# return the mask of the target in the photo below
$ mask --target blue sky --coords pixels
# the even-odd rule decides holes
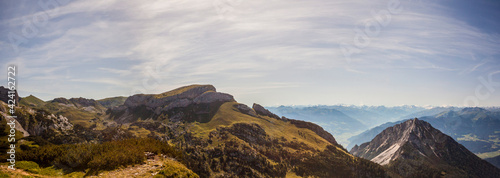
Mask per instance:
[[[238,101],[246,104],[281,105],[347,104],[364,105],[462,105],[500,106],[500,2],[491,0],[465,1],[442,0],[438,1],[416,0],[320,0],[300,1],[186,0],[134,2],[126,2],[114,0],[59,1],[51,0],[44,1],[40,4],[25,0],[6,0],[0,2],[0,48],[2,71],[6,71],[8,64],[16,64],[18,68],[18,87],[21,96],[34,95],[46,100],[58,97],[82,97],[98,99],[115,96],[127,96],[137,93],[159,93],[190,84],[213,84],[219,91],[233,94]],[[54,2],[51,6],[44,6],[44,2]]]

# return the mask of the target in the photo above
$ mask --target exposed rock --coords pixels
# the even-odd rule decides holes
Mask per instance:
[[[8,95],[10,90],[9,89],[2,86],[0,86],[0,101],[2,101],[6,103],[8,103],[9,100],[11,100]],[[17,90],[13,90],[15,91],[14,102],[15,100],[15,104],[17,107],[20,99],[20,97],[18,95]]]
[[[66,117],[60,115],[56,116],[53,114],[48,115],[44,113],[38,112],[37,112],[34,117],[38,120],[31,121],[25,120],[28,118],[22,118],[18,117],[18,119],[23,127],[30,135],[37,136],[41,136],[52,135],[53,133],[51,132],[61,133],[59,134],[65,135],[69,134],[72,130],[73,126]]]
[[[257,117],[256,112],[251,108],[244,104],[236,104],[234,107],[236,108],[242,113],[255,117]]]
[[[23,134],[23,138],[24,137],[30,136],[29,132],[25,130],[24,129],[21,125],[17,120],[13,121],[15,122],[15,128],[17,131],[22,133]],[[1,118],[2,120],[8,117],[8,115],[6,113],[2,112],[0,113],[2,117]],[[3,102],[1,105],[0,103],[0,107],[4,107],[2,106],[3,104]],[[9,122],[8,120],[5,121]]]
[[[215,86],[207,85],[191,85],[193,86],[182,87],[171,91],[156,95],[148,95],[140,94],[129,97],[122,106],[112,108],[107,112],[111,113],[111,117],[118,123],[125,123],[132,122],[140,118],[144,119],[149,118],[155,118],[163,114],[168,115],[170,120],[175,122],[182,121],[186,121],[191,122],[195,121],[200,122],[208,122],[222,104],[226,102],[231,102],[235,101],[232,95],[216,92]]]
[[[290,123],[294,124],[296,127],[301,128],[306,128],[314,132],[329,142],[335,145],[340,147],[340,146],[336,141],[334,137],[328,132],[318,125],[313,123],[304,121],[291,119],[287,119]]]
[[[100,105],[96,100],[92,99],[88,99],[80,97],[81,98],[72,98],[68,100],[73,103],[79,107],[86,107],[91,106],[95,107],[99,105]]]
[[[228,94],[215,92],[207,92],[197,97],[193,100],[195,104],[204,104],[216,102],[229,102],[234,101],[234,97]]]
[[[56,98],[51,101],[53,103],[59,103],[66,104],[70,104],[70,101],[65,98],[59,97],[61,98]]]
[[[253,108],[257,114],[261,115],[266,116],[280,120],[281,118],[277,115],[264,108],[264,107],[258,104],[254,103],[253,106]]]

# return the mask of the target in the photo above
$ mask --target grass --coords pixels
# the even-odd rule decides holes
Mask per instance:
[[[166,159],[164,162],[162,167],[160,171],[154,177],[154,178],[173,177],[193,178],[199,178],[199,176],[191,170],[189,169],[184,165],[179,162],[170,159]]]
[[[30,161],[19,161],[17,162],[16,163],[16,168],[25,170],[26,171],[31,173],[49,176],[55,177],[56,176],[63,176],[64,174],[62,170],[55,169],[53,166],[44,168],[40,168],[38,164],[34,162]]]
[[[195,136],[204,138],[208,137],[210,132],[216,130],[217,127],[224,126],[230,126],[236,123],[245,123],[250,124],[255,123],[261,126],[266,132],[269,135],[276,138],[280,138],[283,137],[289,141],[294,140],[299,142],[303,142],[309,146],[316,149],[320,150],[324,150],[329,143],[325,140],[312,131],[308,129],[304,128],[298,128],[294,125],[286,122],[265,116],[258,118],[247,115],[240,112],[233,106],[239,103],[233,102],[227,102],[220,106],[218,111],[215,115],[210,122],[204,123],[196,123],[193,129],[196,134]]]
[[[32,106],[39,107],[45,105],[46,103],[42,100],[32,95],[29,96],[24,98],[22,98],[19,102],[19,104],[27,106],[34,105]]]
[[[144,128],[136,126],[131,126],[127,129],[137,137],[140,138],[145,138],[152,132]]]
[[[90,121],[93,119],[103,117],[98,114],[99,113],[81,110],[77,108],[65,106],[63,106],[57,103],[47,103],[43,108],[55,114],[56,115],[62,115],[65,117],[67,117],[70,122],[75,125],[78,124],[86,128],[89,128],[93,123]],[[104,111],[105,109],[103,108],[99,108]]]
[[[0,155],[0,159],[4,160],[8,158],[7,157],[8,155],[6,153],[12,143],[8,141],[10,132],[10,127],[11,126],[7,125],[7,121],[2,114],[0,117],[2,118],[0,121],[0,150],[3,154]],[[23,133],[22,135],[21,131],[16,130],[15,136],[14,137],[16,142],[14,143],[16,146],[16,152],[18,151],[20,146],[20,142],[19,142],[23,137]]]
[[[44,167],[48,167],[56,165],[60,168],[64,168],[66,172],[85,171],[90,175],[99,173],[101,171],[112,170],[124,166],[141,164],[147,159],[143,152],[150,152],[158,154],[165,154],[169,156],[182,159],[182,153],[171,147],[168,143],[148,138],[143,138],[139,139],[130,139],[126,140],[105,142],[100,144],[79,144],[73,145],[69,144],[57,145],[47,145],[34,149],[17,153],[16,158],[18,157],[20,161],[32,161]],[[31,168],[37,167],[28,164],[24,167]]]
[[[285,177],[288,178],[301,178],[301,177],[297,175],[293,172],[292,171],[288,171]]]
[[[85,176],[85,173],[81,172],[73,172],[68,174],[64,174],[63,170],[54,168],[53,166],[49,167],[41,168],[37,163],[29,161],[20,161],[16,162],[16,170],[12,170],[5,168],[7,167],[2,166],[0,170],[0,178],[19,177],[25,178],[32,177],[51,177],[72,178],[80,178]]]
[[[210,85],[190,85],[188,86],[181,87],[167,92],[165,92],[154,96],[157,98],[157,99],[172,96],[177,95],[187,91],[194,88],[203,87],[214,87]]]

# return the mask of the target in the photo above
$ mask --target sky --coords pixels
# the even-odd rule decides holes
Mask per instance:
[[[238,102],[248,104],[257,103],[268,106],[285,105],[327,105],[340,104],[397,106],[401,105],[442,106],[500,106],[500,2],[493,0],[437,0],[286,0],[171,0],[167,1],[69,0],[2,0],[0,4],[0,67],[5,75],[9,65],[17,65],[17,88],[21,96],[34,95],[44,100],[50,100],[57,97],[81,97],[97,99],[116,96],[128,96],[139,93],[161,93],[182,86],[193,84],[212,84],[221,92],[232,94]]]

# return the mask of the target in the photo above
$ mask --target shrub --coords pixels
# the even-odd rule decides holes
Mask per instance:
[[[84,171],[88,169],[91,174],[96,174],[100,171],[105,170],[112,170],[124,166],[139,164],[146,160],[146,156],[143,152],[151,152],[157,154],[164,154],[182,161],[182,152],[178,151],[165,142],[149,138],[138,138],[136,139],[131,139],[116,141],[105,142],[100,144],[92,144],[88,143],[84,144],[47,145],[27,151],[23,151],[19,152],[19,156],[20,160],[33,161],[44,167],[53,165],[63,169],[67,172],[80,171]]]

